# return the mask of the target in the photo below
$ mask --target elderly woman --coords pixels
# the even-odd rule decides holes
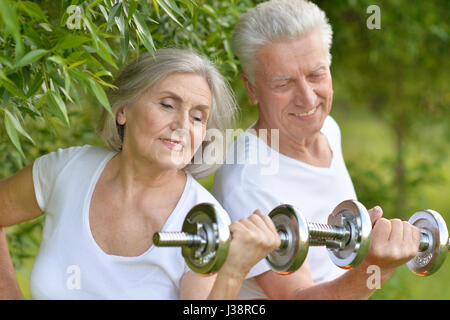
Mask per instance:
[[[196,152],[202,152],[207,145],[213,143],[205,140],[207,129],[213,128],[223,132],[231,126],[235,111],[234,99],[228,85],[210,61],[190,51],[173,49],[158,50],[155,56],[142,55],[124,69],[114,83],[119,88],[109,96],[114,118],[104,111],[99,128],[108,148],[87,145],[63,149],[41,157],[14,175],[0,182],[0,226],[9,226],[47,214],[40,249],[31,273],[30,290],[33,299],[173,299],[236,298],[246,274],[254,264],[279,246],[280,241],[272,222],[258,213],[231,225],[230,229],[233,239],[227,261],[215,276],[205,277],[197,275],[188,269],[178,248],[160,248],[152,245],[152,235],[159,230],[180,230],[187,212],[195,205],[201,202],[219,203],[194,178],[208,176],[216,167],[215,163],[191,163]]]

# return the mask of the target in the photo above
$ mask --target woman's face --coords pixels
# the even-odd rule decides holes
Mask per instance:
[[[173,73],[158,82],[148,89],[132,104],[126,107],[117,114],[117,122],[125,127],[123,146],[123,151],[131,152],[135,157],[142,158],[163,169],[169,170],[183,168],[188,164],[204,139],[206,132],[206,127],[212,104],[212,95],[208,83],[202,76],[191,73]]]

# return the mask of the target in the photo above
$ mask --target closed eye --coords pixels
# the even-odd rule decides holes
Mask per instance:
[[[165,108],[170,109],[168,108],[173,108],[173,106],[169,104],[164,103],[160,103],[162,107],[163,106]]]

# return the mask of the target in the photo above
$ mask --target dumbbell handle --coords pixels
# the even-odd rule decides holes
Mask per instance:
[[[153,242],[155,246],[166,247],[199,247],[205,244],[207,240],[197,234],[192,233],[180,232],[156,232],[153,237]],[[284,232],[280,231],[278,233],[280,237],[281,241],[280,248],[285,248],[288,244],[288,234]]]
[[[427,250],[431,244],[431,240],[428,234],[421,232],[421,235],[419,247],[419,251],[422,252]],[[449,252],[450,250],[450,237],[447,242],[447,246]]]
[[[205,244],[207,241],[198,234],[182,232],[156,232],[153,237],[153,241],[154,245],[164,247],[198,247]],[[308,223],[308,227],[311,240],[310,245],[325,245],[320,241],[331,240],[342,240],[349,236],[350,232],[346,229],[342,227],[316,223]],[[289,244],[288,234],[280,230],[278,231],[281,241],[280,248],[284,248]]]
[[[419,246],[419,251],[421,252],[426,251],[429,247],[431,243],[430,243],[431,241],[429,237],[426,233],[422,233],[421,231],[421,234]]]
[[[156,232],[153,237],[153,242],[155,246],[168,247],[198,247],[205,244],[206,240],[199,235],[185,232]]]

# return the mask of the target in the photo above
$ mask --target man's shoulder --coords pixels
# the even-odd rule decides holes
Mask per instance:
[[[339,134],[340,136],[340,128],[336,120],[330,115],[328,115],[325,120],[321,131],[325,134],[334,135]]]
[[[190,205],[194,205],[198,203],[208,202],[209,203],[219,204],[219,203],[216,198],[212,195],[210,191],[206,188],[191,175],[187,172],[188,176],[187,186],[188,196],[188,201]]]

